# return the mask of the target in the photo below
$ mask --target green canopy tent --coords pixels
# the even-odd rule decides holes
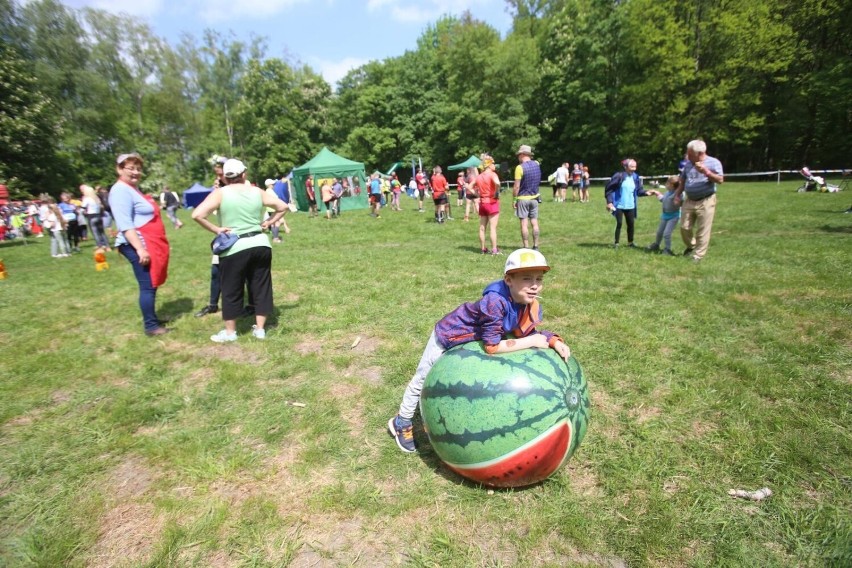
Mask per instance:
[[[348,186],[341,200],[340,207],[341,211],[356,209],[361,209],[369,207],[367,195],[364,163],[356,162],[340,156],[331,151],[327,147],[323,147],[311,160],[293,170],[293,185],[297,206],[300,211],[308,211],[309,207],[305,183],[308,177],[314,178],[314,187],[318,201],[321,200],[319,180],[329,178],[348,179]]]
[[[461,163],[450,166],[446,169],[449,171],[464,170],[470,167],[477,167],[481,165],[481,160],[475,156],[470,156],[468,159]]]

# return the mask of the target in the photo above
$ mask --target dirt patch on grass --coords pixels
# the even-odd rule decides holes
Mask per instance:
[[[692,437],[699,439],[704,437],[708,434],[716,430],[716,426],[712,423],[708,422],[698,419],[692,421],[690,428],[691,430]]]
[[[128,388],[131,384],[129,380],[125,377],[114,377],[107,380],[107,384],[114,387],[119,388]]]
[[[311,354],[318,354],[322,353],[324,342],[311,336],[307,336],[300,342],[294,346],[294,351],[298,354],[303,356]]]
[[[377,386],[382,384],[382,367],[374,366],[363,368],[351,365],[343,371],[342,376],[348,378],[355,377],[370,385]]]
[[[133,436],[153,436],[158,434],[164,430],[165,426],[162,424],[158,424],[150,426],[143,426],[134,431]]]
[[[387,521],[366,521],[359,516],[349,517],[313,514],[302,518],[298,538],[302,543],[289,564],[290,568],[304,568],[320,566],[339,566],[343,565],[374,566],[400,565],[404,562],[406,548]]]
[[[351,348],[352,352],[361,355],[366,355],[374,353],[381,345],[381,340],[375,337],[367,336],[358,336],[361,338],[355,346]],[[356,337],[352,339],[355,341]]]
[[[162,515],[155,514],[153,504],[124,503],[113,508],[101,519],[98,538],[87,564],[98,568],[136,566],[144,563],[149,560],[155,545],[162,536],[165,520]]]
[[[234,481],[216,481],[211,484],[210,488],[210,492],[218,497],[223,501],[227,503],[233,508],[241,505],[250,498],[257,497],[263,495],[264,489],[261,483],[250,480],[241,479]]]
[[[107,487],[112,498],[117,501],[136,499],[146,493],[155,479],[155,473],[149,469],[142,459],[130,455],[111,472],[107,481]]]
[[[69,402],[72,398],[70,393],[62,390],[58,390],[51,393],[50,398],[51,403],[55,405],[63,404]]]
[[[194,346],[194,353],[196,358],[204,361],[217,360],[228,361],[241,364],[246,364],[256,366],[264,365],[267,361],[266,357],[260,353],[250,349],[243,345],[239,341],[228,344],[214,345],[209,345],[202,347]]]
[[[251,339],[251,334],[243,334],[240,340],[227,344],[206,344],[199,346],[198,342],[194,343],[178,342],[165,343],[162,349],[168,353],[179,353],[185,355],[190,355],[193,361],[201,361],[205,364],[210,361],[227,361],[244,364],[259,365],[266,363],[267,359],[264,355],[249,348],[247,341],[242,341],[246,335]]]
[[[593,497],[601,497],[603,494],[597,475],[588,465],[571,461],[565,467],[562,474],[567,476],[573,491],[577,495]]]
[[[637,424],[642,424],[658,418],[662,412],[660,408],[653,406],[647,406],[641,405],[630,412],[631,416],[633,417]]]
[[[364,403],[361,397],[362,386],[344,381],[339,381],[332,384],[328,390],[329,394],[336,399],[337,405],[340,410],[342,420],[350,426],[350,435],[358,437],[363,435],[366,422]]]
[[[10,419],[6,421],[4,428],[10,428],[30,425],[40,419],[44,413],[43,409],[36,408],[16,417]]]
[[[830,374],[830,376],[839,382],[848,385],[852,385],[852,368],[848,368],[844,369],[840,369]]]
[[[627,568],[627,563],[619,557],[602,554],[582,552],[570,543],[566,542],[558,535],[551,532],[534,548],[526,558],[531,566],[590,566],[612,568]]]
[[[184,378],[181,384],[179,391],[183,396],[198,394],[202,393],[210,382],[215,378],[215,372],[212,368],[202,367],[191,370]]]
[[[297,293],[290,292],[283,295],[275,294],[276,298],[281,298],[281,302],[288,304],[294,304],[299,302],[300,297]]]
[[[604,437],[610,440],[614,440],[618,439],[621,433],[621,428],[618,417],[622,407],[611,398],[607,392],[601,389],[596,389],[591,392],[591,405],[594,410],[595,431]]]
[[[99,567],[118,567],[138,565],[148,561],[156,545],[161,539],[165,523],[164,516],[155,512],[154,504],[137,502],[150,488],[157,475],[139,457],[129,456],[114,468],[107,478],[105,492],[109,501],[115,504],[99,520],[98,538],[91,552],[88,565]]]
[[[682,490],[685,484],[688,479],[686,476],[673,476],[665,481],[663,485],[663,491],[670,495],[674,494]]]

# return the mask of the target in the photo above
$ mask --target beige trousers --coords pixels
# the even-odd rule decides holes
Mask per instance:
[[[693,249],[693,258],[699,260],[704,257],[708,249],[716,206],[717,196],[713,195],[702,200],[698,201],[687,199],[683,202],[681,221],[681,236],[686,247]]]

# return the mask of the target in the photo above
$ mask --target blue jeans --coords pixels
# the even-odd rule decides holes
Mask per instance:
[[[109,244],[106,236],[102,216],[99,214],[90,215],[86,215],[97,247],[101,247],[108,248]]]
[[[160,323],[155,312],[156,288],[152,286],[149,268],[140,264],[138,255],[133,247],[127,244],[119,245],[119,251],[130,263],[132,267],[139,286],[139,306],[142,313],[144,328],[146,332],[151,331],[160,327]]]

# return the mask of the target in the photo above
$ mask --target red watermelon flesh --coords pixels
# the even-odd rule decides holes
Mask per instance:
[[[524,486],[544,480],[560,467],[564,461],[570,446],[571,436],[570,424],[565,422],[554,427],[526,445],[511,453],[487,464],[460,465],[447,463],[448,467],[462,476],[489,486],[502,487],[517,487]]]

